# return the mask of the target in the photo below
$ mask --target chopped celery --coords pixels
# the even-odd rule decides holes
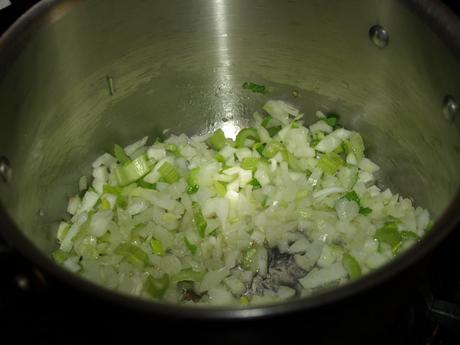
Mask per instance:
[[[247,296],[241,296],[240,298],[240,302],[241,306],[247,306],[249,304],[249,300]]]
[[[345,199],[356,202],[359,207],[359,213],[363,215],[367,215],[371,213],[372,211],[372,209],[368,207],[363,207],[361,204],[360,198],[359,197],[354,190],[350,192],[347,192],[344,196]]]
[[[263,127],[267,129],[268,127],[268,125],[272,119],[273,118],[269,115],[267,115],[263,120],[261,124]]]
[[[263,85],[256,84],[251,82],[245,82],[242,84],[242,88],[250,90],[255,93],[260,93],[265,94],[266,92],[266,87]]]
[[[276,126],[268,128],[267,129],[267,130],[270,136],[271,137],[275,136],[282,128],[282,126]]]
[[[114,146],[114,155],[117,160],[123,165],[129,163],[131,160],[122,147],[116,144]]]
[[[223,197],[225,196],[227,192],[225,184],[221,183],[223,182],[215,181],[213,184],[213,186],[218,196]]]
[[[263,151],[263,156],[267,158],[272,158],[279,152],[284,152],[285,150],[285,146],[279,142],[273,141],[266,145],[266,146]]]
[[[171,184],[177,182],[180,178],[180,176],[175,167],[170,162],[166,161],[162,165],[158,170],[159,173],[165,182]]]
[[[200,171],[200,168],[198,167],[191,169],[189,175],[187,179],[188,188],[187,189],[187,193],[189,194],[193,194],[197,192],[199,188],[198,181],[198,175]]]
[[[149,183],[142,180],[139,180],[137,183],[138,186],[142,188],[155,190],[156,188],[156,183]]]
[[[317,146],[317,144],[322,140],[318,138],[313,138],[310,143],[310,146],[313,148]]]
[[[150,167],[144,155],[143,155],[124,165],[121,165],[116,168],[115,173],[117,180],[119,185],[124,186],[136,181],[151,171]]]
[[[241,161],[240,165],[242,169],[255,171],[259,162],[259,159],[254,157],[246,157]]]
[[[205,272],[199,271],[194,271],[193,269],[189,268],[188,269],[184,269],[182,270],[174,276],[172,277],[172,281],[176,283],[179,282],[187,281],[192,282],[200,282],[202,281],[205,274]]]
[[[253,145],[252,149],[256,151],[261,155],[263,154],[263,151],[265,147],[265,144],[258,142],[257,142]]]
[[[151,297],[158,298],[162,298],[169,286],[169,275],[165,273],[161,276],[157,278],[152,277],[154,276],[149,275],[145,281],[144,284],[144,289]]]
[[[354,191],[349,191],[351,192],[347,192],[343,197],[349,201],[353,201],[360,205],[360,199],[356,192]]]
[[[321,119],[334,129],[336,129],[336,128],[339,123],[339,119],[340,119],[339,115],[331,114],[332,115],[327,115],[326,118]]]
[[[224,133],[221,129],[217,129],[209,139],[209,144],[214,150],[219,151],[226,145],[227,141],[225,137]]]
[[[252,247],[253,248],[249,248],[243,255],[241,266],[244,270],[251,270],[255,259],[256,258],[257,250],[256,248]]]
[[[178,149],[176,145],[172,143],[165,143],[164,146],[165,150],[173,153],[177,152]]]
[[[151,239],[150,244],[152,251],[154,254],[160,256],[164,256],[165,252],[164,248],[161,242],[162,241],[160,241],[156,239]]]
[[[267,91],[267,90],[264,85],[261,85],[245,81],[241,87],[246,90],[251,90],[252,92],[259,93],[266,93]]]
[[[255,141],[259,141],[259,137],[256,129],[254,128],[243,128],[237,135],[235,141],[235,147],[239,148],[244,147],[247,139],[251,139]]]
[[[198,233],[202,239],[203,238],[205,237],[205,232],[207,227],[207,223],[202,213],[202,211],[200,206],[197,202],[193,201],[192,204],[193,217]]]
[[[338,154],[333,152],[328,152],[330,153],[323,154],[321,158],[319,160],[317,166],[325,173],[330,175],[334,175],[338,170],[339,168],[343,166],[345,162],[344,161]]]
[[[420,240],[420,238],[415,232],[411,231],[404,230],[400,232],[402,240],[406,240],[405,241],[409,240],[416,241]]]
[[[397,224],[391,222],[387,222],[384,226],[376,231],[374,237],[379,243],[379,249],[381,243],[389,244],[394,254],[398,250],[401,244],[402,237],[398,230]]]
[[[63,264],[69,257],[69,253],[66,252],[59,249],[52,253],[52,257],[55,262],[59,264]]]
[[[348,274],[351,279],[359,278],[362,274],[361,268],[359,263],[358,262],[354,257],[347,253],[344,253],[342,257],[342,263]]]
[[[254,190],[262,188],[262,186],[261,186],[259,181],[257,179],[253,178],[249,183],[251,186],[252,184],[253,190]]]
[[[184,242],[186,246],[190,251],[193,254],[191,255],[195,255],[197,251],[197,246],[193,244],[188,240],[186,236],[184,236]]]
[[[364,148],[364,143],[362,138],[361,135],[356,132],[352,132],[349,139],[349,146],[350,150],[355,156],[358,162],[363,158]]]
[[[365,216],[371,213],[372,211],[372,209],[368,207],[360,207],[359,212],[361,214]]]
[[[127,243],[122,243],[115,248],[114,253],[118,255],[122,256],[129,262],[133,264],[140,264],[145,265],[149,264],[149,258],[148,256],[142,249],[137,246],[133,244]]]
[[[220,154],[216,154],[214,157],[216,161],[220,162],[221,163],[225,164],[225,160],[226,161],[224,157]]]
[[[101,206],[103,210],[106,210],[111,209],[111,205],[109,201],[105,198],[102,198],[101,201]]]

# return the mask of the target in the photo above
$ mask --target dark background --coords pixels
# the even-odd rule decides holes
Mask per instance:
[[[244,344],[292,343],[319,344],[325,342],[316,342],[308,332],[308,325],[303,324],[302,318],[295,318],[268,321],[263,323],[244,325],[239,324],[221,325],[209,323],[167,323],[157,319],[139,317],[128,312],[118,310],[74,291],[42,276],[36,269],[17,254],[0,245],[0,344],[19,344],[26,341],[34,344],[103,344],[111,342],[133,344],[146,340],[150,343],[170,343],[171,334],[187,343]],[[397,335],[398,340],[390,344],[451,345],[460,345],[460,315],[455,307],[460,305],[460,251],[457,246],[460,242],[460,231],[455,231],[453,235],[443,246],[438,248],[426,266],[426,275],[429,281],[429,293],[439,301],[449,301],[448,305],[438,313],[428,310],[424,300],[418,301],[418,294],[414,290],[414,301],[404,314],[393,316],[404,322],[392,325],[388,331]],[[38,0],[12,0],[12,5],[0,11],[0,33],[6,30],[15,20]],[[353,344],[361,344],[360,338],[369,326],[363,322],[351,326],[356,333],[356,340]],[[460,14],[460,0],[444,0],[445,4]],[[340,328],[340,324],[326,324],[317,332],[326,334],[333,329]],[[385,334],[375,334],[375,340],[366,344],[372,345],[381,344]],[[335,339],[334,344],[346,343],[345,339],[337,338],[330,334]],[[353,314],[352,306],[348,313]]]

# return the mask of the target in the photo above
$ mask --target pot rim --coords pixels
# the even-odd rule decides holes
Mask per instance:
[[[243,308],[239,307],[191,307],[168,304],[163,304],[124,294],[104,288],[71,272],[56,264],[28,240],[11,219],[2,205],[0,207],[0,232],[12,247],[17,249],[27,259],[51,276],[71,287],[79,289],[86,294],[131,310],[169,317],[202,320],[215,320],[258,319],[288,313],[311,310],[355,295],[378,285],[406,269],[420,260],[443,241],[460,221],[460,192],[457,192],[451,203],[436,223],[431,231],[418,243],[382,267],[364,276],[341,287],[319,293],[313,297],[309,297],[273,304]],[[21,49],[21,43],[25,42],[31,35],[31,30],[45,24],[50,21],[49,13],[58,6],[78,4],[79,0],[42,0],[20,17],[0,38],[0,66],[6,66],[8,61],[12,61]],[[416,11],[423,15],[432,27],[455,51],[460,57],[460,22],[454,14],[441,3],[427,0],[408,0],[408,4],[414,7]],[[0,70],[0,79],[5,71]],[[66,12],[73,6],[67,6]]]

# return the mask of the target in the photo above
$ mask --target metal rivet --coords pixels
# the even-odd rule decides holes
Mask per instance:
[[[15,277],[16,284],[21,290],[26,291],[28,290],[30,286],[30,282],[28,278],[26,276],[22,275],[19,275]]]
[[[3,156],[0,156],[0,175],[3,181],[6,183],[10,182],[12,177],[12,170],[10,166],[9,162],[7,158]]]
[[[374,44],[375,45],[380,48],[383,48],[387,46],[389,42],[389,34],[387,30],[381,26],[379,25],[375,25],[370,28],[369,32],[369,36],[371,40]]]
[[[448,95],[444,97],[443,104],[443,109],[444,117],[449,121],[454,121],[457,112],[459,107],[458,103],[457,103],[453,97],[453,96]]]

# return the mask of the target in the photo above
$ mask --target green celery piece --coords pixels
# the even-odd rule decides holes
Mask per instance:
[[[201,282],[205,274],[205,272],[197,271],[192,270],[194,269],[189,268],[188,269],[184,269],[182,270],[174,276],[172,278],[172,282],[175,283],[186,281],[193,282]]]
[[[243,255],[241,266],[244,270],[251,270],[251,269],[257,253],[257,249],[253,247],[251,248],[249,248]]]
[[[156,183],[151,184],[151,183],[146,182],[143,180],[139,180],[137,183],[138,186],[142,188],[155,190],[156,188]]]
[[[349,191],[351,192],[347,192],[343,197],[349,201],[353,201],[357,203],[359,207],[361,205],[360,203],[360,199],[356,192],[354,191]]]
[[[180,176],[175,167],[170,162],[166,161],[162,165],[158,170],[159,173],[166,183],[172,184],[176,182],[180,179]]]
[[[275,127],[271,127],[267,129],[268,133],[269,133],[270,137],[274,137],[282,128],[282,126],[273,126]]]
[[[242,169],[255,171],[257,168],[257,164],[259,163],[259,159],[254,157],[245,157],[247,158],[243,158],[240,165]]]
[[[193,194],[197,192],[199,188],[198,181],[198,175],[200,171],[200,168],[198,167],[191,169],[189,175],[187,179],[188,188],[187,189],[187,193],[189,194]]]
[[[352,132],[349,139],[349,146],[350,150],[355,156],[358,162],[361,161],[364,155],[364,143],[362,138],[360,134],[356,132]]]
[[[190,251],[193,254],[191,255],[195,255],[197,251],[197,246],[193,244],[188,240],[186,236],[184,236],[184,242],[186,246]]]
[[[270,159],[271,158],[272,158],[279,152],[285,152],[286,150],[283,144],[282,144],[279,142],[273,141],[266,145],[266,146],[263,151],[263,156]]]
[[[135,245],[130,243],[121,243],[114,251],[114,253],[118,255],[122,256],[129,262],[133,264],[138,264],[145,265],[149,264],[149,258],[148,256],[142,249]]]
[[[213,184],[213,186],[218,196],[223,197],[225,196],[227,192],[225,184],[221,183],[223,182],[215,181]]]
[[[258,142],[257,142],[253,145],[252,149],[256,151],[262,156],[264,148],[265,148],[265,144]]]
[[[204,239],[207,226],[207,223],[202,213],[201,207],[200,206],[197,202],[193,201],[192,204],[192,209],[194,222],[196,226],[198,233],[202,239],[203,237]]]
[[[214,150],[219,151],[227,144],[227,140],[225,137],[224,133],[221,129],[217,129],[209,139],[209,144]]]
[[[387,215],[389,216],[385,217],[385,224],[395,223],[393,224],[397,225],[401,223],[401,220],[391,215]]]
[[[150,172],[151,169],[144,155],[143,155],[124,165],[121,165],[116,168],[115,173],[119,186],[125,186],[131,183],[136,181]]]
[[[110,202],[105,198],[102,198],[101,201],[101,206],[103,210],[107,210],[111,208]]]
[[[123,165],[129,163],[131,160],[122,147],[117,144],[115,144],[114,147],[114,155],[118,162]]]
[[[192,194],[196,193],[199,189],[199,185],[191,185],[193,186],[188,186],[187,188],[187,192],[188,194]]]
[[[342,257],[342,263],[348,274],[351,279],[359,278],[362,274],[361,268],[359,263],[358,262],[354,257],[347,253],[344,253]]]
[[[174,152],[173,153],[177,151],[178,149],[176,145],[172,143],[165,143],[164,146],[165,150],[170,152]]]
[[[345,164],[344,160],[336,153],[332,152],[328,152],[330,153],[323,154],[321,158],[319,160],[317,166],[319,168],[325,173],[330,175],[334,175],[339,169],[341,167]]]
[[[237,135],[235,141],[235,147],[240,148],[245,146],[246,139],[251,139],[256,141],[260,140],[256,129],[254,128],[243,128]]]
[[[240,298],[240,302],[241,306],[245,306],[249,305],[249,300],[247,296],[241,296]]]
[[[397,228],[397,225],[394,223],[385,223],[384,227],[377,230],[374,237],[379,243],[379,244],[384,243],[388,244],[391,248],[393,253],[394,253],[398,250],[400,246],[402,241],[402,237]]]
[[[310,146],[313,148],[317,146],[317,144],[322,140],[318,138],[313,138],[310,143]]]
[[[242,84],[242,88],[245,89],[251,90],[252,92],[257,93],[265,94],[266,92],[267,91],[265,86],[250,82],[245,82]]]
[[[63,251],[59,249],[58,249],[51,254],[54,261],[58,264],[63,264],[69,257],[70,256],[69,253]]]
[[[221,163],[225,164],[226,161],[224,157],[220,154],[216,154],[214,157],[216,161],[217,161]]]
[[[334,129],[336,129],[339,124],[340,116],[335,114],[329,114],[331,115],[327,115],[326,118],[321,119]]]
[[[359,212],[361,214],[365,216],[371,213],[372,211],[372,209],[368,207],[360,207]]]
[[[263,127],[267,129],[268,127],[268,125],[272,119],[273,118],[269,115],[267,115],[263,120],[261,124],[262,126]]]
[[[259,181],[255,178],[254,178],[248,183],[253,186],[253,190],[256,190],[262,188],[262,187]]]
[[[402,240],[406,241],[409,240],[418,241],[420,240],[420,236],[414,232],[412,231],[404,230],[400,232]]]
[[[169,275],[165,273],[161,277],[155,278],[153,276],[149,275],[145,281],[144,284],[144,289],[151,297],[156,298],[162,298],[164,295],[169,286]]]
[[[162,241],[160,241],[156,239],[151,239],[150,244],[152,251],[154,254],[160,256],[164,256],[165,252],[164,248],[161,242]]]
[[[98,242],[105,243],[109,243],[111,240],[111,235],[109,231],[108,230],[105,234],[98,238]]]

